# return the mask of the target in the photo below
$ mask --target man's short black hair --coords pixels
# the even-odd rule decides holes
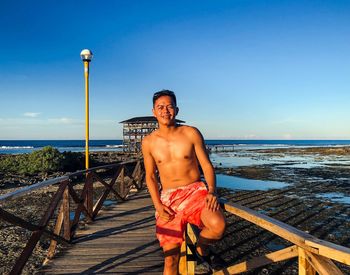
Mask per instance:
[[[176,107],[177,105],[177,103],[175,93],[173,91],[167,90],[164,89],[164,90],[159,91],[155,93],[154,92],[153,99],[153,107],[154,105],[156,100],[162,96],[167,96],[171,97],[171,98],[174,103]]]

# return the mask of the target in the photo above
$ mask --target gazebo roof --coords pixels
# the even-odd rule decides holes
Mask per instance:
[[[126,120],[119,122],[120,123],[134,123],[151,122],[157,122],[157,119],[153,116],[145,116],[141,117],[136,117]],[[180,120],[176,119],[176,122],[179,123],[185,123],[185,121]]]

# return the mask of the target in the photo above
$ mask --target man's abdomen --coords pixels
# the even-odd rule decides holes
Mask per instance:
[[[200,173],[197,164],[195,165],[191,164],[191,165],[186,164],[188,165],[169,165],[162,167],[158,168],[160,176],[162,187],[164,189],[169,189],[188,185],[195,182],[200,180]]]

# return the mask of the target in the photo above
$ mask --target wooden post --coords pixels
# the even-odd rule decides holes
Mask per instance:
[[[64,213],[63,215],[63,204],[62,202],[59,212],[55,226],[54,231],[55,234],[59,235],[60,232],[62,227]],[[43,263],[43,265],[45,265],[50,261],[48,260],[52,259],[55,253],[57,242],[56,240],[51,240],[50,244],[46,258]]]
[[[70,225],[69,200],[69,190],[68,186],[64,189],[63,195],[62,202],[59,210],[54,231],[55,234],[59,235],[63,224],[63,237],[68,241],[70,241],[71,237],[70,233],[71,231]],[[56,240],[51,240],[49,250],[48,248],[48,253],[45,260],[43,264],[45,265],[51,259],[52,259],[55,253],[57,242]]]
[[[181,247],[179,266],[179,272],[180,274],[193,275],[195,274],[195,259],[191,250],[189,246],[194,245],[197,241],[197,237],[190,224],[187,224],[186,231],[185,229],[184,236],[184,240]]]
[[[197,237],[194,232],[190,224],[188,224],[187,227],[187,232],[186,236],[189,240],[187,241],[186,242],[186,251],[187,273],[189,275],[194,275],[195,273],[195,258],[189,246],[190,242],[189,239],[190,240],[197,240]],[[193,248],[196,249],[196,247]]]
[[[62,203],[63,217],[63,237],[69,241],[71,240],[71,231],[70,214],[69,195],[69,191],[68,187],[64,190]]]
[[[93,181],[92,174],[88,172],[86,174],[85,186],[86,184],[86,194],[85,199],[84,197],[85,203],[84,204],[90,217],[92,217],[93,209]]]
[[[186,231],[184,234],[184,241],[182,243],[180,251],[179,268],[179,274],[182,275],[186,275],[188,274],[187,269],[187,257],[186,252],[187,248],[186,239]]]
[[[138,189],[138,182],[137,184],[138,174],[139,166],[140,162],[138,161],[135,166],[135,168],[134,168],[131,176],[131,180],[132,180],[134,184],[136,189]]]
[[[299,275],[315,275],[315,271],[308,261],[306,255],[305,250],[299,247],[298,248],[298,255],[299,253],[298,259],[298,263]]]
[[[120,196],[124,198],[125,196],[125,168],[124,165],[120,173]]]
[[[133,172],[132,177],[134,181],[136,189],[140,190],[141,188],[142,190],[142,172],[141,161],[138,161]]]
[[[324,275],[343,275],[342,271],[333,263],[331,259],[305,251],[305,254],[307,259],[309,263],[312,267],[314,273],[309,273],[313,275],[314,275],[317,270],[318,275],[319,274]]]

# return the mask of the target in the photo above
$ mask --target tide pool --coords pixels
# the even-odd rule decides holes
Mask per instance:
[[[322,198],[327,199],[333,202],[337,202],[346,204],[350,204],[350,197],[342,193],[338,193],[332,192],[333,193],[328,193],[318,194],[317,196],[318,198]]]
[[[249,179],[239,177],[220,174],[216,175],[217,182],[217,186],[231,189],[236,190],[260,190],[265,191],[271,189],[278,189],[283,188],[288,186],[288,184],[283,182],[272,181],[268,181]]]

